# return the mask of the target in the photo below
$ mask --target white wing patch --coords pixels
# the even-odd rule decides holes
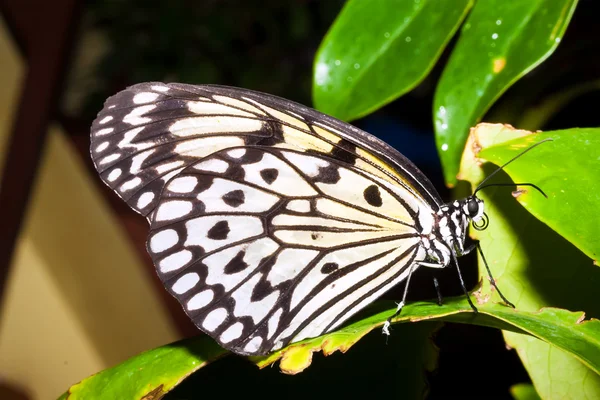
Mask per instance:
[[[218,159],[210,159],[210,160],[203,162],[198,163],[193,166],[193,168],[201,171],[212,172],[223,173],[228,169],[229,165],[228,163],[222,160]]]
[[[311,208],[311,205],[309,200],[303,200],[297,199],[299,200],[292,200],[288,202],[287,206],[286,206],[288,210],[297,212],[304,213],[310,212]]]
[[[177,232],[172,229],[168,229],[159,231],[150,237],[149,242],[151,251],[156,254],[162,253],[166,250],[171,248],[177,244],[179,240],[179,236]]]
[[[182,119],[175,122],[170,128],[170,132],[177,137],[185,137],[218,133],[228,133],[232,134],[258,131],[262,129],[262,122],[255,119],[238,117],[198,117]]]
[[[184,275],[180,278],[173,284],[172,289],[175,293],[180,294],[180,295],[185,293],[196,286],[200,279],[199,275],[196,273],[189,273]]]
[[[304,269],[307,265],[319,255],[319,251],[304,249],[287,248],[279,253],[275,262],[267,276],[267,279],[272,286],[276,286],[283,282],[285,282],[296,278]]]
[[[194,311],[202,308],[209,304],[214,298],[214,291],[210,289],[206,289],[194,295],[187,303],[187,311]]]
[[[158,266],[161,272],[166,273],[180,269],[191,261],[193,256],[192,252],[188,250],[181,250],[171,254],[164,258],[158,262]]]
[[[243,333],[244,325],[243,324],[239,322],[235,322],[230,326],[221,334],[220,338],[223,343],[228,343],[235,339],[239,338],[242,334]]]
[[[217,329],[224,322],[228,315],[228,311],[224,308],[217,308],[209,313],[202,322],[202,327],[204,327],[207,331],[211,332]]]
[[[155,109],[157,105],[145,105],[147,106],[142,106],[135,108],[128,114],[123,118],[123,122],[130,125],[135,125],[133,126],[144,124],[152,121],[151,117],[144,117],[143,115]]]

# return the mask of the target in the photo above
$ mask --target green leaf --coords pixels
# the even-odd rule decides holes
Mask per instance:
[[[504,332],[504,336],[508,346],[515,348],[528,372],[540,397],[544,399],[596,399],[600,398],[600,379],[597,373],[588,368],[569,354],[554,346],[531,337],[515,337],[511,332]]]
[[[289,374],[297,374],[310,366],[313,353],[322,351],[326,356],[338,351],[345,353],[360,340],[374,329],[380,328],[390,315],[394,315],[395,309],[394,303],[381,301],[373,304],[362,312],[356,321],[337,331],[315,338],[305,340],[291,345],[264,357],[250,357],[261,369],[279,360],[282,372]],[[453,321],[459,320],[463,322],[467,320],[482,325],[519,330],[509,324],[480,316],[474,319],[471,314],[471,310],[465,298],[450,298],[445,300],[444,305],[440,306],[432,302],[418,302],[407,304],[399,317],[394,320],[395,323],[404,322],[443,319],[448,318]],[[462,313],[466,313],[466,317],[456,317],[452,315]],[[385,344],[385,339],[382,335],[380,343]]]
[[[479,156],[498,165],[516,155],[530,145],[546,138],[553,138],[552,142],[542,144],[515,163],[505,169],[515,182],[534,182],[548,195],[547,199],[527,187],[516,199],[530,212],[568,240],[596,262],[600,253],[600,218],[598,212],[600,208],[600,129],[570,129],[542,133],[506,142],[480,152]]]
[[[517,80],[545,60],[555,49],[562,38],[576,6],[577,0],[535,0],[521,1],[488,0],[477,2],[462,29],[459,40],[443,73],[437,88],[434,101],[434,113],[436,141],[443,167],[447,184],[455,184],[460,159],[470,127],[476,124],[499,96]]]
[[[91,400],[96,399],[158,399],[192,373],[227,353],[224,349],[220,348],[212,339],[206,336],[201,336],[191,339],[185,340],[144,352],[118,365],[87,378],[71,387],[66,398],[70,400],[81,399]]]
[[[415,87],[429,72],[472,5],[473,0],[438,1],[434,0],[408,1],[386,0],[350,0],[346,4],[322,42],[316,56],[313,85],[314,106],[323,112],[344,120],[351,120],[365,115],[386,104]]]
[[[541,400],[534,387],[532,384],[527,384],[523,383],[514,385],[510,388],[510,391],[515,400]]]
[[[535,312],[515,310],[507,306],[490,301],[490,296],[475,292],[479,313],[474,315],[465,297],[445,299],[443,307],[431,302],[417,302],[406,305],[401,316],[395,319],[395,323],[404,322],[432,321],[436,320],[465,323],[486,326],[508,330],[522,334],[526,333],[553,344],[576,357],[595,371],[600,373],[600,320],[583,321],[584,315],[581,313],[552,308],[548,308]],[[266,357],[252,357],[253,361],[262,368],[279,360],[282,371],[289,374],[294,374],[302,371],[310,365],[313,352],[323,351],[327,355],[337,351],[345,352],[369,332],[383,325],[387,318],[396,310],[392,307],[349,325],[335,332],[293,344]],[[389,303],[379,302],[378,307]]]
[[[474,236],[481,241],[481,245],[493,275],[505,296],[515,304],[520,313],[530,312],[546,306],[558,306],[564,309],[585,311],[587,315],[597,318],[600,314],[600,304],[594,296],[600,283],[600,270],[594,267],[590,259],[563,237],[535,218],[510,195],[512,188],[500,187],[482,189],[477,195],[485,201],[486,212],[490,220],[489,227],[484,231],[474,232]],[[599,336],[578,336],[583,325],[599,325],[597,320],[580,324],[576,320],[577,313],[571,313],[570,317],[561,312],[558,316],[564,323],[573,322],[573,336],[569,337],[562,334],[553,338],[545,338],[538,334],[545,342],[527,336],[504,332],[507,344],[516,349],[534,384],[537,391],[542,398],[578,398],[577,394],[583,393],[589,398],[600,398],[600,379],[597,366],[589,362],[589,357],[596,351],[578,346],[596,346]],[[497,168],[491,164],[483,164],[483,171],[472,153],[472,149],[484,149],[520,137],[532,137],[537,142],[547,134],[535,134],[499,125],[481,124],[472,131],[461,166],[460,179],[465,179],[476,185],[484,176]],[[537,165],[526,163],[529,158],[540,154],[545,146],[556,144],[557,141],[540,145],[510,165],[508,173],[517,174],[526,182],[538,184],[546,190],[546,182],[537,182],[535,176],[541,168],[541,160]],[[557,177],[561,176],[561,160],[546,158],[543,162],[550,170],[554,169]],[[498,300],[498,296],[485,279],[480,295]],[[493,182],[510,182],[510,178],[503,171],[493,178]],[[551,203],[553,199],[546,199],[532,188],[526,188],[530,199],[536,196]],[[563,203],[565,209],[582,207],[582,203]],[[507,162],[511,154],[507,154],[498,163]],[[571,223],[576,224],[582,222],[576,217]],[[571,188],[568,183],[562,187],[567,191]],[[581,148],[584,155],[587,148]],[[573,346],[580,347],[575,352]]]
[[[465,297],[447,299],[443,307],[431,302],[417,302],[406,305],[401,316],[393,322],[442,321],[466,323],[492,327],[530,334],[550,342],[576,357],[595,371],[600,371],[600,322],[596,320],[582,322],[584,314],[549,308],[536,312],[518,311],[492,301],[479,293],[474,293],[478,303],[479,313],[474,315]],[[137,399],[151,395],[161,395],[169,391],[193,372],[225,354],[211,339],[202,336],[155,349],[141,354],[113,368],[106,370],[75,385],[69,391],[69,399],[102,399],[106,398]],[[250,357],[261,369],[279,360],[281,370],[287,374],[296,374],[307,368],[312,362],[313,353],[321,351],[327,356],[337,351],[345,352],[370,332],[379,327],[395,312],[395,304],[390,302],[379,302],[370,307],[364,314],[372,314],[335,332],[293,344],[266,357]],[[394,327],[390,341],[400,340],[402,347],[419,342],[416,337],[427,338],[432,326],[418,328]],[[430,347],[421,345],[403,354],[419,363],[426,362],[427,369],[432,369],[435,358]],[[385,337],[379,333],[369,349],[369,353],[373,353],[373,346],[380,346],[380,350],[389,352]],[[399,368],[414,368],[414,364],[401,364]],[[419,391],[420,384],[412,388]],[[396,335],[406,335],[396,339]]]

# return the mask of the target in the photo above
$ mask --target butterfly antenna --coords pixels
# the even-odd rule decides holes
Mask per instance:
[[[487,187],[498,186],[527,186],[531,187],[535,189],[539,192],[546,198],[548,198],[548,197],[543,190],[536,185],[532,183],[493,183],[485,185],[478,187],[478,188],[475,192],[476,194],[478,190],[481,190]]]
[[[479,184],[474,192],[474,195],[480,190],[486,187],[493,186],[497,186],[498,184],[492,184],[484,186],[484,183],[494,176],[497,173],[502,170],[508,165],[531,150],[544,142],[553,141],[553,138],[548,138],[532,145],[523,151],[512,158],[494,171],[488,176]],[[516,185],[524,185],[531,186],[538,190],[546,197],[545,193],[538,187],[532,184],[510,184],[511,186]]]

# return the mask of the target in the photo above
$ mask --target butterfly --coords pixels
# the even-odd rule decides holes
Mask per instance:
[[[101,179],[134,210],[147,218],[150,225],[147,249],[166,289],[179,301],[194,324],[228,350],[245,355],[264,355],[297,341],[331,332],[398,283],[405,281],[408,288],[412,273],[419,267],[444,268],[454,263],[466,294],[457,258],[477,248],[483,257],[478,241],[466,246],[469,223],[482,230],[488,224],[483,201],[474,194],[464,199],[445,203],[428,179],[410,160],[379,139],[351,125],[294,102],[263,93],[223,86],[150,82],[134,85],[109,98],[91,127],[91,156]],[[396,312],[400,313],[406,299],[407,288]],[[390,317],[382,329],[389,335]]]

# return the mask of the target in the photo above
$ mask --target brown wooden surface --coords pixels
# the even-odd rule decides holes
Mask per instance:
[[[13,35],[27,66],[27,71],[11,134],[8,143],[6,160],[2,173],[2,184],[0,188],[0,218],[2,225],[0,232],[0,301],[2,296],[17,237],[21,228],[40,158],[49,122],[56,108],[61,85],[73,39],[73,35],[79,2],[75,0],[58,0],[47,2],[40,0],[0,0],[0,11]]]

